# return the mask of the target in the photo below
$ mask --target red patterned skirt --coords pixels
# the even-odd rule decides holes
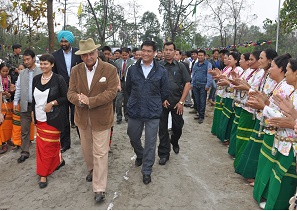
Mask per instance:
[[[45,122],[41,122],[37,121],[37,126],[36,124],[37,129],[36,140],[36,162],[37,166],[36,171],[37,171],[37,175],[44,177],[46,177],[55,171],[55,170],[58,166],[62,160],[62,158],[60,150],[60,131],[56,129],[56,128],[49,125]]]

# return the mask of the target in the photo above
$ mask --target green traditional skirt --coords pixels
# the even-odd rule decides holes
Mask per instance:
[[[230,142],[228,150],[228,153],[233,157],[237,156],[236,155],[236,134],[239,121],[240,117],[240,112],[241,114],[242,108],[240,107],[234,107],[235,112],[235,116],[232,127],[231,132],[230,138]]]
[[[242,153],[243,153],[253,131],[254,126],[255,124],[255,120],[251,119],[253,118],[253,114],[243,109],[242,108],[238,125],[236,136],[236,153],[235,151],[236,157],[234,161],[234,167],[236,168],[241,158]]]
[[[293,149],[292,147],[288,156],[284,156],[284,155],[278,152],[276,153],[275,158],[272,169],[270,173],[270,177],[267,190],[267,202],[264,210],[270,210],[275,209],[280,210],[284,210],[289,208],[289,201],[292,196],[296,193],[297,180],[296,167],[296,158],[294,155]]]
[[[217,130],[218,130],[219,123],[221,116],[223,108],[223,103],[224,102],[220,103],[221,99],[221,97],[217,95],[216,98],[216,103],[214,111],[213,121],[212,124],[211,133],[215,135],[217,134]]]
[[[267,199],[265,209],[278,209],[283,210],[288,209],[289,205],[289,199],[293,196],[296,191],[297,182],[296,165],[296,156],[295,158],[292,147],[288,156],[283,155],[277,151],[276,155],[274,157],[271,153],[272,148],[274,140],[274,136],[265,134],[263,143],[260,152],[258,166],[258,170],[256,176],[254,189],[253,194],[254,197],[260,204],[261,198]]]
[[[223,142],[230,139],[231,130],[235,114],[232,106],[233,104],[233,99],[227,98],[226,97],[223,101],[224,104],[221,116],[218,127],[217,133],[217,137]]]
[[[243,177],[248,179],[255,178],[256,176],[257,169],[259,156],[261,147],[263,142],[264,136],[263,127],[259,134],[260,126],[260,120],[257,119],[252,133],[248,142],[243,152],[240,160],[236,168],[235,167],[235,172],[241,174]]]
[[[264,137],[259,156],[257,172],[256,175],[254,185],[253,195],[255,200],[259,203],[261,202],[261,198],[267,198],[267,196],[264,196],[268,193],[265,194],[266,185],[268,184],[273,164],[274,159],[275,161],[275,156],[271,153],[274,140],[274,135],[272,135],[264,134]]]

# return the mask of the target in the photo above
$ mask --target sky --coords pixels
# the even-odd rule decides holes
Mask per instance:
[[[252,5],[250,9],[252,14],[256,14],[258,17],[253,23],[254,25],[263,26],[263,21],[267,18],[268,18],[272,20],[277,20],[278,14],[278,10],[279,0],[246,0],[248,4]],[[143,6],[142,7],[143,12],[144,12],[148,10],[153,12],[159,16],[158,9],[159,4],[159,0],[139,0],[138,3]],[[203,13],[203,8],[197,7],[197,14],[200,13],[204,14]],[[281,7],[284,1],[285,0],[281,0]]]
[[[253,20],[252,24],[255,25],[262,27],[263,25],[263,21],[267,18],[271,19],[272,20],[277,20],[278,16],[278,9],[279,1],[281,2],[281,7],[284,1],[284,0],[246,0],[249,5],[251,5],[250,9],[250,13],[252,14],[256,14],[257,15],[257,19]],[[141,5],[139,14],[143,14],[144,12],[149,11],[154,12],[157,16],[161,16],[159,14],[158,8],[159,4],[159,0],[137,0],[137,4]],[[72,24],[74,19],[76,19],[75,15],[72,15],[77,13],[77,8],[79,4],[80,1],[76,0],[67,0],[71,6],[72,14],[67,15],[67,24],[73,25],[75,24]],[[199,6],[197,8],[197,15],[203,17],[204,11],[204,9]],[[119,4],[123,5],[123,1],[121,0],[115,0],[115,3],[119,3]],[[97,0],[91,0],[91,2],[95,2]],[[60,29],[58,26],[57,30],[61,30],[61,25]],[[200,33],[206,35],[204,34],[202,29]],[[125,0],[126,3],[130,0]],[[63,25],[63,21],[61,21],[61,24]],[[76,2],[74,4],[74,6],[72,2]]]

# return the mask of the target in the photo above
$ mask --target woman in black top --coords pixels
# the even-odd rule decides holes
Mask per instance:
[[[36,139],[36,151],[37,173],[40,177],[39,187],[44,189],[47,185],[47,176],[57,170],[66,164],[62,157],[60,150],[60,133],[65,128],[65,124],[67,120],[66,113],[64,105],[67,101],[67,86],[62,76],[51,72],[54,65],[54,57],[50,54],[43,54],[40,58],[40,67],[43,73],[34,77],[32,86],[33,94],[32,109],[37,130]]]

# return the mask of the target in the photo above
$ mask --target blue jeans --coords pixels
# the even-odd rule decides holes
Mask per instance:
[[[197,106],[196,108],[198,112],[199,116],[200,119],[204,119],[205,115],[206,104],[207,92],[205,89],[205,85],[201,86],[195,86],[193,87],[193,91],[195,99],[196,104]]]
[[[216,95],[215,94],[217,89],[217,85],[215,80],[212,80],[212,83],[210,91],[208,98],[210,100],[211,99],[214,103],[215,101]]]

